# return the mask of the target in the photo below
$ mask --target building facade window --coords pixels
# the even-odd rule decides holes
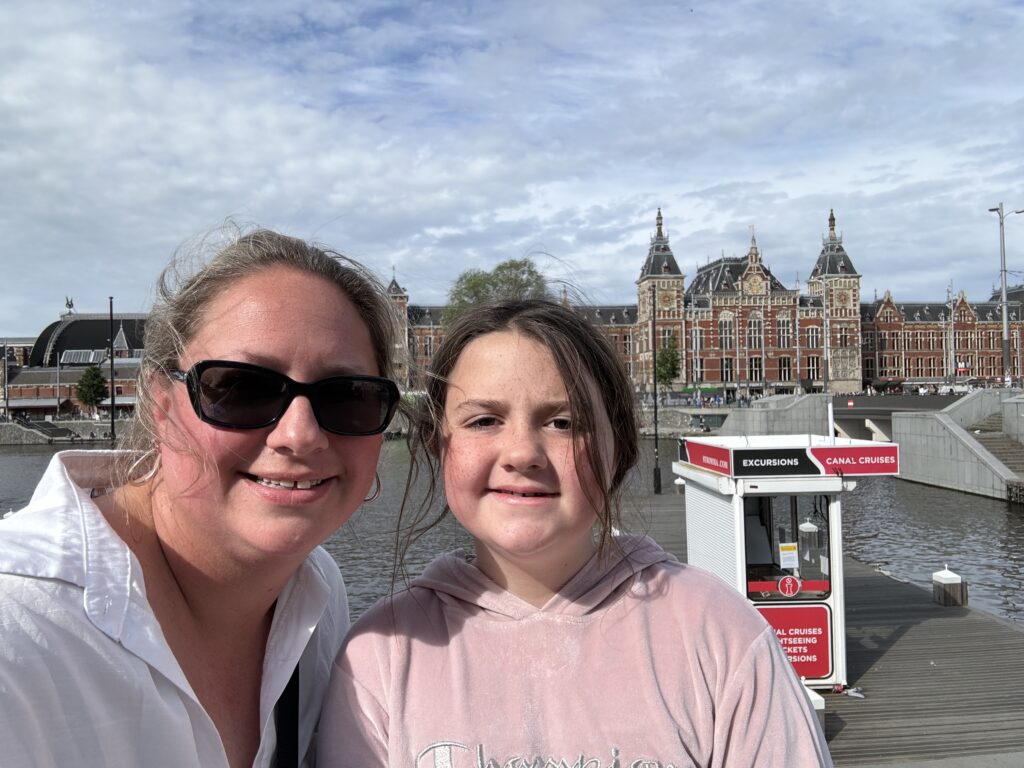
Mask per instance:
[[[820,327],[816,326],[807,327],[807,348],[819,348],[821,345]]]
[[[816,356],[809,356],[807,359],[807,366],[808,378],[812,380],[817,380],[821,378],[820,358]]]
[[[733,349],[734,343],[734,333],[733,322],[731,318],[724,318],[719,320],[718,324],[719,342],[719,348],[722,350],[729,350]]]
[[[787,316],[782,316],[777,319],[778,337],[778,346],[784,349],[789,348],[792,344],[791,319]]]
[[[790,369],[791,362],[789,357],[780,357],[778,361],[779,371],[779,379],[786,382],[791,381],[791,367]]]
[[[749,380],[754,381],[762,381],[764,377],[763,378],[762,358],[759,356],[753,356],[748,359]]]
[[[747,328],[747,339],[746,341],[748,349],[761,349],[763,346],[763,323],[760,315],[753,315],[748,319]]]
[[[734,368],[733,364],[734,362],[732,357],[725,357],[721,359],[722,367],[722,383],[732,383],[734,380]]]

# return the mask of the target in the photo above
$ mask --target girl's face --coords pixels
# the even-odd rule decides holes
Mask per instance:
[[[480,336],[465,347],[451,373],[446,398],[442,464],[447,501],[456,518],[475,538],[479,567],[499,584],[510,586],[515,573],[526,574],[557,589],[576,573],[595,551],[591,529],[597,517],[592,503],[600,503],[601,494],[586,457],[593,446],[576,445],[579,463],[575,460],[568,397],[561,373],[547,347],[517,332],[503,331]],[[595,436],[607,465],[613,453],[612,431],[605,410],[599,406],[594,414]],[[582,384],[590,390],[592,402],[600,403],[596,386],[588,377]]]
[[[256,429],[221,428],[198,420],[183,382],[168,383],[158,396],[157,415],[162,467],[163,515],[154,521],[162,538],[198,556],[220,557],[226,562],[246,562],[272,557],[301,558],[347,520],[364,499],[372,483],[383,437],[353,437],[331,434],[320,429],[307,397],[296,397],[276,424]],[[187,346],[180,364],[183,371],[199,361],[212,359],[251,363],[273,369],[299,382],[313,382],[329,376],[351,374],[379,375],[369,331],[345,293],[328,281],[287,267],[272,267],[235,282],[207,307],[202,328]]]

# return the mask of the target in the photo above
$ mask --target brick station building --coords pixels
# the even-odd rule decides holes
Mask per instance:
[[[835,214],[831,211],[816,261],[809,262],[804,291],[784,286],[763,260],[755,236],[743,257],[723,257],[699,267],[690,281],[679,267],[659,209],[647,253],[636,282],[636,304],[574,307],[604,331],[623,359],[640,393],[651,387],[653,365],[652,338],[660,351],[675,347],[681,363],[674,390],[713,390],[731,401],[737,397],[815,391],[846,393],[914,378],[919,367],[912,356],[875,355],[880,346],[896,344],[903,350],[923,327],[922,319],[897,307],[890,312],[891,296],[869,304],[861,302],[861,279],[836,230]],[[406,291],[393,279],[388,291],[400,306],[407,346],[410,384],[421,385],[420,372],[444,334],[439,321],[444,307],[410,305]],[[974,312],[961,296],[971,330],[966,327],[953,340],[970,367],[957,373],[958,380],[975,376],[979,366],[993,376],[996,358],[973,347],[990,337],[975,331],[983,326],[988,335],[992,301],[978,306]],[[940,327],[950,312],[939,303],[925,321]],[[933,384],[948,376],[948,369],[924,367]],[[1019,301],[1010,310],[1019,328]],[[1020,375],[1019,359],[1014,375]]]
[[[703,264],[690,279],[680,269],[659,211],[636,284],[636,304],[574,306],[575,310],[602,329],[621,356],[639,392],[647,392],[652,384],[654,341],[659,351],[675,348],[680,358],[680,372],[671,389],[711,391],[730,401],[741,397],[799,392],[852,393],[870,386],[933,386],[956,383],[992,384],[1002,382],[1002,317],[999,297],[973,303],[962,293],[924,302],[900,302],[887,291],[881,299],[862,301],[860,276],[837,231],[835,214],[831,210],[816,260],[809,259],[803,287],[786,287],[764,261],[754,235],[744,257],[724,257]],[[7,392],[13,413],[18,405],[38,414],[75,411],[73,385],[83,366],[98,360],[105,376],[108,370],[109,318],[104,315],[81,315],[70,312],[43,331],[33,347],[29,366],[13,368]],[[444,336],[443,306],[411,304],[408,292],[393,277],[386,289],[400,318],[397,376],[404,389],[422,389],[424,370]],[[132,407],[145,315],[115,315],[119,328],[114,345],[117,407]],[[1024,286],[1018,286],[1007,293],[1012,374],[1017,384],[1024,373],[1022,349]]]

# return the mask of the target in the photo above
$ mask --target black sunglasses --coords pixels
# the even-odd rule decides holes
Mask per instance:
[[[382,433],[393,417],[399,398],[399,390],[394,382],[383,377],[355,375],[329,377],[312,383],[300,383],[274,370],[253,364],[220,360],[205,360],[196,363],[187,371],[170,371],[172,378],[185,383],[194,411],[201,420],[217,426],[238,429],[255,429],[270,426],[282,417],[296,396],[308,397],[319,427],[330,433],[349,436],[365,436]]]

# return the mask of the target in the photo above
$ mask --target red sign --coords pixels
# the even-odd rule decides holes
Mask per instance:
[[[695,466],[727,476],[731,474],[731,452],[728,448],[699,442],[686,440],[683,444],[687,454],[681,458]]]
[[[883,444],[876,446],[816,446],[808,449],[812,460],[822,468],[822,475],[893,475],[899,473],[899,455],[898,446],[893,444]]]
[[[794,597],[800,592],[801,586],[799,579],[791,575],[789,575],[780,579],[778,583],[778,589],[779,593],[786,597]]]
[[[809,679],[825,679],[832,673],[831,610],[827,605],[799,606],[771,606],[759,605],[755,606],[774,629],[777,637],[799,676]]]
[[[899,446],[895,444],[859,441],[855,444],[832,443],[806,446],[768,446],[760,447],[719,444],[700,439],[680,439],[680,460],[702,469],[735,478],[849,476],[874,475],[895,475],[899,473]]]

